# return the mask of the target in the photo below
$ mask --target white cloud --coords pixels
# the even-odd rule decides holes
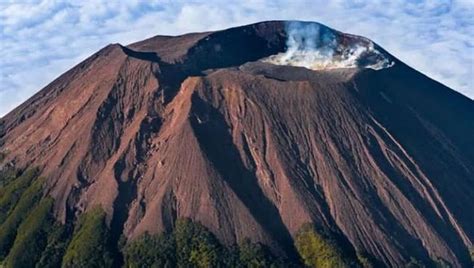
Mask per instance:
[[[4,115],[61,74],[102,47],[110,43],[128,44],[158,34],[176,35],[192,31],[216,30],[264,20],[291,19],[317,21],[339,30],[368,37],[406,63],[433,78],[474,99],[474,18],[474,1],[429,0],[405,1],[315,0],[311,1],[297,0],[257,0],[228,2],[215,0],[174,1],[170,0],[152,1],[139,0],[131,1],[109,1],[105,0],[73,1],[31,0],[25,1],[3,0],[0,4],[0,50],[2,54],[0,61],[0,116]]]

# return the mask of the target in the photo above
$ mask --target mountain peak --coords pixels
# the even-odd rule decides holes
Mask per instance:
[[[220,62],[220,67],[224,66],[239,65],[249,61],[254,61],[258,60],[272,64],[305,67],[314,70],[342,68],[371,68],[377,70],[393,66],[394,62],[393,57],[367,38],[343,33],[316,22],[294,21],[266,21],[214,32],[196,33],[172,37],[157,36],[141,42],[130,45],[129,48],[133,49],[155,51],[164,59],[171,62],[185,60],[182,58],[191,58],[199,52],[216,54],[220,58],[228,58],[229,62]],[[166,45],[170,41],[181,45],[171,49]]]

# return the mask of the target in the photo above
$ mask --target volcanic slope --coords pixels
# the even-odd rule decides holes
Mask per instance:
[[[232,245],[246,238],[268,245],[277,255],[291,255],[294,250],[293,239],[303,224],[310,223],[338,235],[357,251],[366,253],[388,266],[403,266],[413,257],[426,262],[441,259],[456,266],[470,266],[469,250],[474,240],[474,218],[471,210],[474,203],[474,101],[419,73],[379,48],[394,64],[378,70],[360,67],[313,70],[297,66],[275,65],[262,59],[284,52],[288,47],[288,22],[274,21],[254,24],[220,31],[176,36],[158,36],[127,46],[112,44],[102,49],[60,77],[1,119],[0,142],[3,168],[10,165],[20,168],[38,167],[44,182],[45,194],[53,198],[54,216],[62,222],[74,222],[77,216],[100,205],[107,214],[107,222],[116,238],[123,234],[127,239],[133,239],[146,232],[154,233],[170,231],[178,218],[189,218],[206,226],[223,244]],[[340,40],[358,40],[358,37],[330,30]]]

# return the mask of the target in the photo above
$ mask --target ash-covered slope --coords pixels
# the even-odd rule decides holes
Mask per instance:
[[[318,24],[274,21],[255,24],[216,32],[198,33],[174,37],[159,36],[127,46],[109,45],[57,79],[26,102],[1,119],[0,138],[1,152],[6,153],[1,166],[39,167],[45,179],[45,194],[54,198],[54,214],[63,222],[74,222],[76,216],[99,205],[107,212],[110,227],[117,240],[121,233],[131,240],[144,232],[156,233],[172,229],[176,218],[189,218],[206,226],[224,243],[230,245],[246,238],[266,244],[277,254],[285,255],[293,253],[292,238],[304,223],[310,223],[330,231],[349,243],[358,252],[363,252],[390,266],[403,266],[413,257],[428,263],[439,258],[456,266],[470,265],[469,252],[474,239],[474,221],[470,208],[474,202],[474,105],[473,101],[426,77],[397,60],[367,39],[344,34]],[[292,47],[291,42],[307,42],[308,38],[323,40],[328,32],[331,39],[317,44]],[[303,29],[318,29],[317,33],[309,31],[292,32],[296,24]],[[312,58],[311,64],[301,63],[309,54]]]

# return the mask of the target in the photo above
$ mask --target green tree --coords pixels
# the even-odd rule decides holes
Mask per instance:
[[[0,192],[2,192],[3,187],[18,177],[18,170],[13,167],[2,167],[2,169],[0,169]]]
[[[50,230],[52,220],[50,217],[50,212],[53,201],[51,198],[45,198],[33,209],[19,227],[18,230],[18,234],[11,250],[7,258],[6,267],[34,267],[41,257],[43,251],[47,244],[48,233]]]
[[[421,268],[425,267],[423,263],[420,261],[412,257],[411,257],[409,262],[406,264],[406,268]]]
[[[181,267],[187,267],[191,266],[198,267],[214,267],[218,266],[219,260],[219,255],[223,253],[221,246],[217,240],[206,228],[199,224],[193,223],[187,219],[180,219],[177,220],[174,232],[176,243],[178,266]]]
[[[151,267],[162,267],[167,268],[176,267],[176,246],[174,238],[172,234],[150,235],[147,232],[127,245],[124,250],[125,266],[130,268]]]
[[[7,155],[7,153],[5,152],[0,152],[0,163],[2,163],[6,157]]]
[[[16,171],[11,169],[10,170],[0,171],[0,182],[1,180],[0,189],[0,224],[2,224],[6,219],[9,213],[15,206],[19,200],[24,191],[30,186],[32,181],[37,177],[38,171],[37,169],[29,169],[24,172],[20,176],[16,176]]]
[[[49,228],[47,245],[42,253],[41,257],[36,264],[36,268],[53,268],[60,267],[62,262],[63,257],[70,240],[70,227],[57,222],[54,222],[52,226]]]
[[[109,248],[109,231],[105,221],[106,215],[102,208],[96,208],[81,215],[78,224],[75,229],[70,243],[64,256],[62,266],[65,267],[111,267],[113,262],[112,255]]]
[[[452,267],[447,261],[443,259],[438,257],[438,258],[435,259],[434,262],[436,268],[448,268]]]
[[[300,256],[304,262],[304,264],[310,267],[316,267],[320,268],[325,267],[329,268],[338,267],[350,267],[349,263],[345,260],[341,251],[337,246],[335,242],[320,234],[310,225],[306,225],[296,234],[295,245]]]
[[[29,214],[36,204],[41,200],[42,194],[42,187],[43,179],[37,179],[23,192],[20,198],[14,207],[12,208],[7,217],[0,227],[0,260],[6,257],[14,241],[17,234],[17,230],[19,226],[22,222]]]
[[[276,259],[265,246],[259,243],[252,243],[249,239],[245,239],[244,241],[240,243],[239,248],[239,263],[244,267],[258,268],[263,267],[274,267],[279,266],[279,260]]]

